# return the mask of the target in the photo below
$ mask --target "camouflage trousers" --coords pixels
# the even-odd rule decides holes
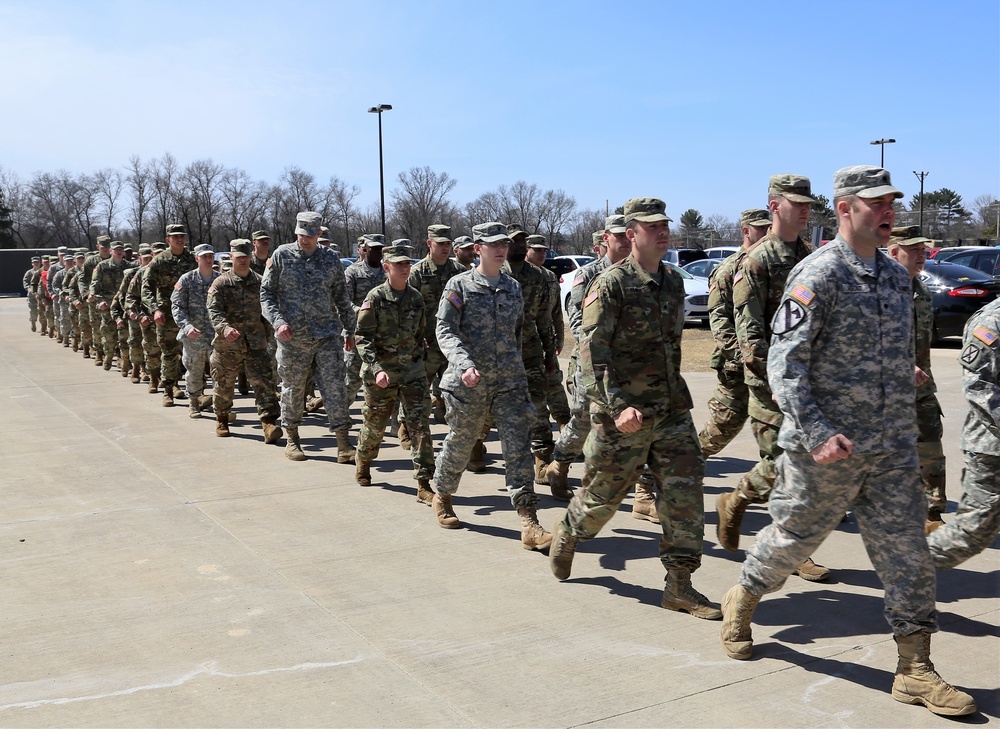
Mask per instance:
[[[34,325],[37,323],[38,317],[38,302],[34,295],[30,291],[27,296],[29,316],[30,323]]]
[[[101,312],[101,323],[100,328],[101,342],[100,349],[107,357],[111,357],[117,352],[119,339],[117,324],[109,312]]]
[[[918,452],[921,478],[927,502],[928,512],[943,513],[947,507],[946,484],[946,458],[943,451],[942,441],[943,435],[942,412],[936,396],[932,392],[929,396],[917,397]]]
[[[91,347],[93,344],[93,329],[91,324],[89,306],[85,301],[77,311],[79,320],[81,339],[81,344],[85,347]]]
[[[97,308],[97,304],[90,302],[84,304],[88,311],[92,335],[92,344],[99,355],[103,356],[104,349],[103,345],[102,322],[102,313]]]
[[[50,331],[54,331],[55,323],[55,308],[51,299],[44,298],[39,302],[40,304],[39,314],[43,319],[46,328]]]
[[[140,365],[144,370],[143,330],[138,320],[126,319],[128,331],[127,340],[127,347],[132,365]]]
[[[356,349],[344,354],[345,368],[345,395],[349,404],[354,402],[358,393],[362,386],[361,372],[362,360]]]
[[[761,530],[747,553],[738,583],[755,596],[777,591],[806,558],[812,555],[849,509],[853,509],[866,550],[885,591],[885,616],[895,635],[904,636],[920,631],[933,632],[937,630],[935,602],[936,578],[924,531],[926,508],[920,485],[916,449],[879,454],[856,454],[832,464],[818,465],[808,452],[784,452],[777,462],[777,482],[768,503],[772,522]]]
[[[245,347],[241,348],[213,349],[210,356],[211,373],[214,381],[213,408],[218,418],[228,416],[232,408],[236,383],[241,367],[245,368],[247,379],[252,385],[258,416],[262,419],[266,417],[276,420],[280,414],[280,410],[269,353],[266,349],[250,349]]]
[[[178,339],[179,329],[175,322],[170,318],[162,325],[156,323],[156,339],[160,352],[160,364],[161,380],[165,383],[177,383],[180,376],[181,354],[181,343]]]
[[[1000,456],[966,451],[962,479],[963,494],[959,502],[956,514],[927,537],[934,564],[939,569],[952,568],[985,550],[1000,533]]]
[[[574,367],[572,378],[575,385],[570,389],[571,395],[571,416],[567,424],[562,429],[553,449],[553,460],[565,463],[571,463],[582,455],[585,441],[591,430],[591,416],[589,410],[589,403],[582,382],[582,377],[578,368]]]
[[[563,374],[557,363],[553,371],[546,374],[545,392],[547,409],[552,418],[556,423],[564,425],[571,420],[571,410],[563,384]]]
[[[68,301],[60,299],[58,306],[60,315],[59,322],[59,332],[64,338],[72,336],[74,332],[72,316],[72,308]]]
[[[123,369],[131,365],[131,353],[128,342],[129,338],[129,327],[128,320],[124,319],[120,325],[116,323],[118,341],[117,346],[120,357],[119,360],[120,367]]]
[[[591,433],[585,444],[585,467],[581,489],[575,493],[563,518],[563,524],[576,538],[587,539],[595,537],[613,516],[635,482],[641,468],[647,467],[656,485],[656,506],[662,530],[659,547],[660,560],[666,569],[696,570],[701,564],[704,536],[704,510],[703,481],[705,465],[690,412],[683,411],[669,416],[646,416],[638,433],[624,433],[618,430],[611,417],[605,414],[593,414]]]
[[[81,325],[81,312],[75,308],[71,302],[69,305],[69,314],[71,323],[70,330],[71,335],[75,338],[81,337],[82,332]]]
[[[448,364],[447,359],[437,346],[436,343],[431,343],[424,353],[425,370],[431,393],[436,397],[440,397],[441,392],[439,384]]]
[[[357,459],[370,463],[378,456],[386,426],[399,402],[401,423],[405,424],[412,443],[410,454],[413,460],[413,478],[418,479],[431,479],[434,474],[434,456],[429,424],[430,405],[428,384],[424,378],[382,388],[372,383],[364,382],[364,404],[362,408],[363,420],[357,446]]]
[[[706,456],[714,455],[722,451],[741,431],[748,417],[748,405],[749,393],[743,377],[742,365],[738,368],[717,370],[718,383],[708,403],[709,419],[699,434],[699,442]]]
[[[554,443],[548,412],[546,393],[548,375],[543,360],[532,358],[524,362],[528,383],[528,395],[534,410],[530,431],[531,441],[531,453],[550,458]]]
[[[753,503],[766,503],[770,497],[776,479],[775,462],[783,451],[777,444],[778,434],[781,425],[761,421],[751,417],[751,429],[758,445],[760,460],[741,480],[738,488]]]
[[[311,376],[324,401],[324,407],[332,431],[350,428],[350,422],[344,389],[345,375],[342,339],[339,335],[318,339],[308,334],[296,334],[290,341],[279,341],[277,354],[278,372],[282,384],[281,397],[281,420],[286,427],[300,427],[303,418],[306,390]]]
[[[443,390],[442,394],[446,407],[446,418],[449,430],[436,460],[436,490],[443,494],[455,494],[470,458],[473,447],[482,434],[487,417],[492,415],[500,438],[505,466],[505,482],[512,503],[516,508],[536,506],[538,500],[533,483],[534,476],[529,437],[530,425],[535,418],[532,404],[523,390],[491,391],[481,384],[474,388],[461,387],[460,391],[454,392]]]
[[[200,336],[193,340],[181,334],[182,360],[185,370],[185,379],[186,389],[189,396],[203,396],[206,375],[210,365],[210,358],[212,353],[211,336],[202,331]]]
[[[151,376],[160,373],[161,369],[161,352],[157,339],[155,327],[151,324],[144,326],[140,323],[142,334],[142,346],[146,372]]]

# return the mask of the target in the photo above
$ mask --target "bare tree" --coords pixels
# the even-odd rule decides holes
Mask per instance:
[[[12,234],[20,247],[26,248],[30,246],[24,235],[24,228],[29,219],[27,211],[27,191],[24,183],[17,174],[10,170],[6,170],[0,167],[0,187],[3,191],[6,204],[10,212],[10,218],[12,226]]]
[[[137,243],[143,243],[144,224],[147,210],[155,196],[154,181],[154,171],[152,165],[143,163],[139,155],[132,155],[126,168],[125,184],[129,194],[128,221],[134,232]]]
[[[738,222],[720,214],[714,214],[705,219],[704,224],[705,229],[704,233],[708,238],[708,247],[720,245],[739,245],[742,238],[741,229]]]
[[[159,231],[165,231],[165,227],[168,223],[176,222],[177,212],[174,187],[177,174],[177,160],[169,153],[165,153],[161,159],[151,161],[153,185],[153,200],[156,226]]]
[[[188,226],[188,233],[193,241],[214,244],[213,230],[221,208],[222,200],[220,186],[226,171],[224,167],[210,159],[195,160],[185,168],[181,176],[183,188],[183,204],[182,215]]]
[[[125,182],[119,171],[113,168],[104,168],[94,174],[93,181],[98,203],[98,210],[102,218],[100,222],[104,224],[109,236],[115,237],[117,206]]]
[[[397,176],[401,188],[394,189],[391,193],[392,205],[391,217],[392,227],[404,237],[412,240],[417,256],[425,250],[426,232],[428,225],[439,223],[451,225],[459,219],[459,212],[455,205],[447,198],[458,182],[446,173],[436,173],[428,166],[411,168]]]
[[[323,189],[325,217],[329,224],[331,239],[342,255],[351,255],[353,251],[353,243],[351,231],[351,220],[356,217],[356,211],[353,204],[360,192],[359,188],[354,185],[349,185],[335,176],[331,178]],[[335,219],[338,226],[333,225]]]
[[[253,180],[247,172],[241,169],[231,169],[225,171],[219,184],[219,192],[221,199],[220,226],[229,238],[249,236],[253,228],[263,224],[269,201],[269,187],[261,182]]]

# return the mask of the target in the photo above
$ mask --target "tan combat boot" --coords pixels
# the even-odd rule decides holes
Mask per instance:
[[[829,577],[830,573],[829,569],[814,562],[811,558],[808,558],[796,568],[796,574],[803,579],[813,582],[820,582],[824,581]]]
[[[432,498],[432,505],[438,522],[441,527],[449,529],[456,529],[461,527],[461,523],[453,510],[450,494],[442,494],[436,491]]]
[[[929,511],[925,524],[925,535],[929,535],[945,523],[939,510],[934,509]]]
[[[227,413],[222,415],[216,414],[216,420],[217,422],[215,432],[218,437],[229,437],[231,434],[229,428],[229,421]]]
[[[412,448],[412,441],[408,432],[408,430],[405,424],[401,422],[398,427],[397,432],[397,436],[399,440],[399,444],[401,448],[408,450]]]
[[[80,347],[80,337],[78,334],[74,334],[72,338],[72,352],[78,352]]]
[[[201,410],[199,402],[200,398],[196,397],[191,397],[189,401],[189,418],[196,419],[201,417]]]
[[[720,635],[720,641],[724,650],[729,657],[738,660],[747,660],[751,658],[753,645],[751,623],[754,610],[762,597],[749,592],[738,583],[725,594],[722,605],[723,620]]]
[[[214,401],[214,396],[210,395],[202,395],[197,397],[198,402],[200,411],[204,411],[213,409]]]
[[[372,485],[372,480],[370,470],[370,463],[359,458],[357,460],[355,477],[358,484],[366,487]]]
[[[349,433],[348,429],[342,429],[335,432],[338,452],[337,459],[337,463],[354,463],[356,453],[350,442]]]
[[[305,411],[308,413],[314,413],[323,407],[323,398],[321,397],[310,396],[306,398]]]
[[[571,500],[574,492],[568,487],[568,474],[570,466],[569,462],[552,461],[546,468],[546,478],[547,482],[550,487],[553,498],[558,500],[567,502]]]
[[[63,339],[63,344],[64,348],[69,348],[71,345],[71,339],[70,335],[67,334]]]
[[[283,434],[282,429],[278,426],[274,417],[268,416],[263,416],[261,421],[265,444],[276,444]]]
[[[534,507],[519,507],[517,512],[521,520],[521,539],[523,548],[527,550],[543,550],[549,547],[553,537],[551,533],[546,531],[538,522],[536,510]]]
[[[744,513],[750,502],[738,487],[730,492],[726,492],[718,496],[716,503],[718,521],[716,529],[718,542],[725,550],[733,552],[739,550],[740,532],[740,527]]]
[[[152,373],[150,376],[150,382],[148,387],[148,391],[150,394],[154,394],[158,392],[160,381],[160,377],[158,373]]]
[[[83,350],[83,358],[88,359],[86,358],[91,358],[91,349],[89,345],[84,345]]]
[[[417,501],[430,506],[433,502],[434,492],[431,488],[429,479],[418,479]]]
[[[131,367],[131,363],[128,355],[123,353],[119,359],[120,373],[123,378],[128,377],[130,373]]]
[[[104,361],[104,357],[103,353],[99,352],[94,352],[94,365],[97,367],[103,367]]]
[[[905,636],[894,636],[899,658],[891,692],[894,699],[906,704],[924,704],[932,713],[949,716],[960,716],[970,714],[977,710],[974,699],[968,694],[955,688],[942,679],[935,669],[929,657],[931,633],[919,632]]]
[[[635,484],[635,495],[632,510],[632,516],[636,519],[650,521],[656,523],[660,523],[659,517],[657,512],[655,495],[653,491],[647,484],[640,480]]]
[[[708,620],[717,620],[722,618],[722,612],[716,604],[712,603],[703,595],[696,590],[691,583],[691,572],[683,569],[668,569],[661,606],[666,609],[683,612],[687,612],[695,617]]]
[[[171,382],[164,381],[163,386],[163,390],[162,405],[165,407],[174,407],[174,389]]]
[[[139,384],[141,380],[140,365],[136,363],[133,363],[131,371],[131,375],[130,379],[133,384]]]
[[[563,581],[570,577],[573,559],[578,539],[571,534],[565,523],[564,517],[560,517],[555,524],[551,534],[551,541],[549,549],[550,570],[558,580]]]
[[[535,483],[539,485],[548,485],[548,481],[546,477],[546,473],[548,465],[552,458],[553,453],[553,449],[550,447],[539,453],[534,454],[535,470]]]
[[[442,398],[434,396],[431,401],[431,408],[433,417],[436,423],[442,424],[446,423],[446,409],[445,404]]]
[[[477,440],[473,448],[468,465],[468,470],[474,473],[481,473],[485,472],[486,468],[485,460],[486,450],[485,446],[482,440]]]
[[[302,450],[300,441],[298,427],[287,427],[287,440],[285,448],[285,455],[289,460],[296,461],[305,461],[307,457]]]

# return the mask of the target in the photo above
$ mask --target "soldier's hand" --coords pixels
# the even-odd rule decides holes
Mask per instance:
[[[292,339],[293,335],[292,330],[290,326],[286,324],[283,324],[274,331],[279,341],[288,341]]]
[[[83,305],[82,302],[75,302],[74,305],[74,307],[81,310]]]
[[[628,407],[619,414],[615,419],[615,424],[620,432],[629,433],[633,433],[638,432],[641,428],[643,417],[642,413],[635,408]]]
[[[120,318],[116,320],[116,324],[117,328],[124,328],[125,324],[124,325],[124,320]]]
[[[915,385],[919,387],[930,380],[930,376],[918,366],[915,366]]]
[[[812,450],[811,454],[815,461],[822,465],[831,464],[847,458],[851,455],[853,447],[853,443],[843,435],[838,433],[819,446]]]
[[[199,338],[201,334],[201,331],[195,327],[193,327],[187,332],[186,336],[190,339],[194,340]]]
[[[138,315],[134,312],[129,312],[128,316],[130,320],[135,321],[138,319]]]
[[[380,371],[376,376],[375,380],[375,384],[380,388],[384,388],[388,387],[390,383],[390,379],[388,375],[385,371]]]
[[[350,335],[345,338],[344,347],[344,351],[349,352],[354,351],[355,347],[355,339],[353,335]]]
[[[99,311],[104,311],[108,310],[109,306],[106,302],[100,302],[97,307]]]
[[[477,386],[481,379],[479,371],[474,367],[469,368],[463,373],[461,378],[463,383],[468,387],[473,388]]]
[[[158,310],[153,313],[153,319],[156,324],[163,325],[165,322],[165,315],[160,311]]]
[[[140,320],[140,324],[144,327],[148,327],[150,323],[150,319],[147,315],[143,315]]]
[[[227,326],[224,331],[224,338],[228,341],[232,342],[237,340],[241,336],[241,332],[235,328]]]

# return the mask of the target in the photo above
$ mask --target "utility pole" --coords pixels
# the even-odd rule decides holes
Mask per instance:
[[[914,175],[920,180],[919,216],[918,224],[920,228],[920,235],[924,235],[923,224],[924,196],[924,180],[929,174],[929,172],[921,171],[922,172],[913,171]]]
[[[897,141],[894,139],[881,138],[883,139],[875,140],[870,142],[871,145],[879,145],[881,148],[881,156],[880,167],[884,169],[885,168],[884,161],[884,153],[885,145],[894,143]]]

